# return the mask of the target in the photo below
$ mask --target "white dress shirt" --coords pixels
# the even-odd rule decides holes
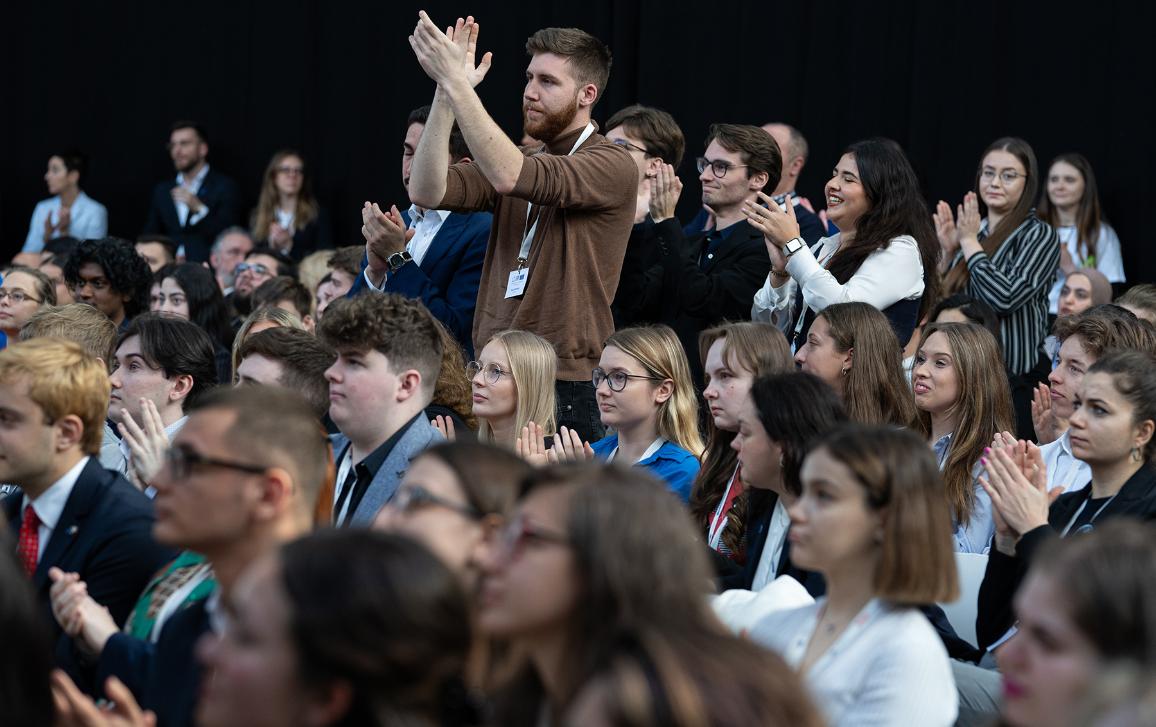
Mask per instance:
[[[190,216],[190,209],[184,202],[173,200],[180,224],[183,227],[194,225],[209,214],[209,209],[202,199],[202,209]],[[185,186],[193,195],[198,195],[203,182],[209,171],[209,165],[205,164],[197,175],[191,180],[187,180],[182,172],[177,174],[176,181],[178,186]]]
[[[81,191],[70,207],[70,220],[67,234],[78,239],[99,239],[107,236],[108,219],[106,208]],[[51,218],[54,224],[58,223],[62,201],[59,195],[40,201],[36,206],[32,216],[28,233],[22,252],[29,253],[39,252],[43,250],[45,242],[43,237],[45,220]],[[58,237],[62,233],[54,233],[53,237]]]
[[[779,287],[773,287],[770,274],[761,289],[755,293],[752,310],[752,320],[776,323],[784,332],[803,312],[792,310],[797,286],[802,285],[804,304],[817,313],[835,303],[864,302],[882,310],[900,301],[920,298],[924,289],[923,266],[918,244],[914,238],[904,235],[892,239],[889,244],[870,254],[846,283],[840,284],[826,268],[839,246],[841,237],[837,235],[820,239],[813,250],[805,246],[787,260],[786,271],[791,277]]]
[[[1065,493],[1080,490],[1092,480],[1092,473],[1089,465],[1075,457],[1071,450],[1070,437],[1070,432],[1066,431],[1056,440],[1040,447],[1041,456],[1046,468],[1048,480],[1048,490],[1060,486],[1065,487]]]
[[[415,230],[415,235],[406,243],[406,250],[410,255],[416,265],[421,265],[444,221],[452,212],[443,210],[424,210],[412,204],[408,211],[410,220],[409,229]],[[365,281],[371,289],[381,292],[384,288],[384,279],[381,286],[375,285],[370,279],[367,268],[364,274]]]
[[[767,537],[752,581],[751,590],[760,591],[768,584],[774,580],[785,542],[787,533],[790,523],[790,518],[787,509],[780,495],[775,504],[768,527]]]
[[[957,720],[958,698],[948,654],[926,617],[917,609],[894,606],[873,598],[803,676],[816,704],[822,709],[828,724],[843,727],[888,727],[908,724],[923,727],[949,727]],[[826,598],[808,606],[773,613],[756,623],[750,632],[751,639],[778,652],[791,667],[798,669],[815,630]]]
[[[1095,261],[1087,260],[1087,249],[1081,249],[1078,240],[1079,234],[1076,226],[1059,226],[1055,228],[1062,245],[1066,247],[1072,260],[1079,267],[1093,267],[1104,275],[1110,283],[1125,283],[1125,274],[1120,241],[1115,231],[1110,225],[1102,224],[1096,244]],[[1057,266],[1055,283],[1049,293],[1049,305],[1050,313],[1057,314],[1059,297],[1067,274]]]
[[[61,516],[71,493],[81,473],[90,459],[86,456],[34,500],[30,499],[27,494],[24,495],[21,509],[22,513],[27,504],[31,504],[39,520],[37,561],[39,562],[50,539],[59,522]]]

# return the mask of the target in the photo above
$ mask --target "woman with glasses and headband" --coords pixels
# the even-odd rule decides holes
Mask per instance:
[[[478,439],[529,454],[527,444],[536,443],[535,451],[541,451],[543,438],[554,435],[555,417],[555,381],[557,358],[553,346],[542,337],[525,331],[509,330],[496,334],[483,347],[477,360],[467,363],[466,372],[472,383],[473,414],[479,421]],[[453,431],[439,427],[448,438],[453,436]]]
[[[1108,518],[1126,517],[1147,520],[1156,519],[1156,394],[1156,359],[1151,354],[1132,351],[1112,351],[1096,361],[1082,379],[1069,423],[1069,438],[1073,456],[1091,467],[1092,481],[1082,488],[1056,497],[1066,482],[1048,491],[1048,473],[1038,448],[1022,441],[987,452],[981,461],[986,471],[980,481],[993,501],[996,535],[979,596],[977,635],[981,647],[993,647],[1013,624],[1012,600],[1037,550],[1047,539],[1092,531]]]
[[[333,247],[328,216],[318,203],[312,192],[303,157],[295,150],[282,150],[274,154],[265,171],[258,203],[251,216],[251,227],[254,239],[261,245],[266,245],[289,256],[297,262],[313,252]]]
[[[946,294],[964,292],[989,304],[1001,318],[1001,344],[1011,386],[1019,437],[1030,440],[1033,433],[1030,406],[1036,385],[1044,382],[1051,367],[1043,345],[1047,332],[1048,295],[1060,260],[1060,241],[1054,229],[1036,216],[1033,206],[1039,185],[1039,174],[1035,154],[1026,140],[1007,136],[992,143],[983,153],[974,183],[980,194],[969,192],[954,214],[949,204],[941,200],[933,216],[942,252],[940,264]]]
[[[705,597],[711,570],[696,529],[676,498],[649,477],[632,468],[583,465],[554,466],[537,471],[528,482],[528,491],[483,567],[478,624],[484,635],[508,641],[512,658],[495,689],[492,724],[515,727],[625,724],[611,719],[622,695],[615,691],[613,676],[622,675],[643,688],[632,696],[645,704],[635,725],[708,724],[732,727],[754,724],[815,726],[814,712],[795,679],[776,658],[729,633],[714,616]]]
[[[615,432],[592,444],[591,451],[597,459],[635,465],[646,469],[663,481],[684,502],[688,501],[705,446],[698,429],[698,405],[685,353],[674,331],[667,326],[622,329],[607,339],[597,368],[593,370],[592,377],[602,424]]]
[[[749,223],[764,234],[772,268],[762,288],[755,294],[751,317],[777,323],[800,348],[816,316],[832,304],[855,302],[867,303],[884,312],[903,348],[919,322],[939,298],[938,248],[917,178],[902,148],[892,140],[878,138],[855,142],[844,151],[825,187],[828,219],[839,227],[836,236],[821,239],[813,250],[802,240],[793,205],[783,211],[766,194],[759,193],[763,205],[751,201],[744,209]]]
[[[55,286],[52,280],[41,271],[21,266],[14,266],[3,273],[0,285],[0,332],[11,341],[15,341],[20,331],[36,311],[46,306],[53,306],[57,303]]]

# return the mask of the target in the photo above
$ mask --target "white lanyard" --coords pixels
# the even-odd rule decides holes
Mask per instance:
[[[529,221],[533,204],[529,203],[526,209],[526,223],[524,235],[519,254],[518,262],[519,270],[528,264],[528,258],[539,220],[535,220],[534,224],[530,226]],[[588,122],[584,130],[574,144],[567,156],[571,155],[595,132],[595,127],[592,122]]]
[[[736,466],[735,470],[728,482],[722,498],[712,518],[710,526],[708,543],[712,549],[718,550],[721,543],[722,530],[723,532],[728,521],[725,515],[725,509],[733,486],[738,473],[738,467]]]
[[[809,306],[804,298],[802,302],[802,307],[798,313],[798,317],[796,323],[792,340],[793,347],[798,345],[798,337],[801,333],[806,317],[806,313]],[[841,246],[837,244],[833,250],[825,255],[822,259],[818,260],[818,264],[825,269],[834,255]]]
[[[1088,503],[1092,498],[1091,490],[1089,490],[1089,495],[1086,497],[1059,536],[1064,538],[1069,532]],[[1086,525],[1092,524],[1108,505],[1110,505],[1115,498],[1119,494],[1118,492],[1096,510]]]
[[[634,464],[641,462],[650,458],[655,455],[660,448],[665,444],[666,440],[660,436],[656,438],[643,454]],[[617,445],[607,458],[607,462],[613,462],[619,450]]]

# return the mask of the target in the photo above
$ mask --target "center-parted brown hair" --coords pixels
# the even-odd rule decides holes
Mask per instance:
[[[595,104],[604,95],[612,63],[612,56],[609,48],[597,38],[578,28],[545,28],[537,31],[527,39],[526,50],[528,55],[533,56],[543,53],[550,53],[566,58],[572,75],[579,87],[592,83],[597,89]]]
[[[880,559],[874,581],[876,596],[895,603],[914,606],[956,600],[959,590],[952,536],[953,529],[936,462],[927,444],[912,432],[887,426],[848,425],[837,430],[818,447],[848,468],[865,491],[867,505],[871,510],[885,511]]]
[[[421,373],[423,390],[432,398],[440,369],[443,352],[442,340],[435,320],[422,303],[393,293],[384,293],[337,300],[329,306],[320,323],[318,334],[321,339],[339,352],[351,350],[376,350],[386,357],[392,370],[398,372],[413,369]]]
[[[751,125],[717,123],[710,126],[704,145],[704,151],[715,140],[729,152],[740,154],[743,163],[747,165],[746,173],[747,179],[761,171],[769,176],[763,190],[774,190],[781,178],[782,170],[782,155],[777,143],[771,136],[759,127]]]
[[[853,349],[853,363],[844,378],[843,400],[850,420],[866,424],[890,424],[907,427],[916,416],[913,394],[902,367],[902,348],[892,327],[883,313],[870,304],[859,302],[832,304],[818,314],[827,322],[837,351],[846,352]]]
[[[99,455],[110,392],[107,367],[104,362],[88,354],[79,344],[61,338],[39,338],[11,345],[0,352],[0,382],[24,381],[28,383],[29,396],[43,411],[45,416],[53,422],[70,415],[75,415],[82,421],[83,429],[80,444],[84,455]]]
[[[329,407],[329,390],[325,372],[334,362],[337,354],[334,349],[305,331],[291,328],[278,327],[261,331],[246,338],[239,348],[239,356],[241,360],[251,355],[260,355],[281,364],[282,374],[279,381],[281,386],[299,393],[308,401],[317,417],[324,416]]]
[[[1003,367],[999,344],[988,329],[973,323],[931,323],[925,327],[919,344],[921,348],[932,334],[939,333],[946,338],[957,377],[959,396],[952,409],[958,418],[951,442],[950,452],[942,471],[945,492],[955,520],[963,524],[970,520],[975,506],[975,494],[972,470],[986,447],[990,445],[996,433],[1014,430],[1015,418],[1008,381]],[[931,414],[920,410],[912,428],[926,438],[931,437]]]
[[[296,157],[302,164],[302,185],[296,201],[294,213],[294,225],[297,230],[303,228],[316,219],[319,213],[319,206],[311,190],[311,176],[303,155],[292,149],[284,149],[275,153],[265,169],[257,206],[253,213],[252,230],[257,240],[264,241],[268,239],[270,227],[276,218],[276,211],[280,198],[275,182],[278,168],[288,157]]]
[[[667,111],[637,104],[623,108],[608,119],[604,128],[608,130],[621,126],[632,136],[642,142],[645,147],[647,156],[659,158],[677,169],[681,163],[685,148],[685,137],[674,118]]]

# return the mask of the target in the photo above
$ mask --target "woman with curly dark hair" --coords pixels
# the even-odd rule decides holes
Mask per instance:
[[[153,275],[146,261],[136,250],[132,242],[120,238],[108,237],[98,240],[86,240],[81,242],[65,263],[63,274],[66,282],[78,301],[92,305],[102,312],[120,328],[124,327],[131,318],[148,309],[149,297]]]

